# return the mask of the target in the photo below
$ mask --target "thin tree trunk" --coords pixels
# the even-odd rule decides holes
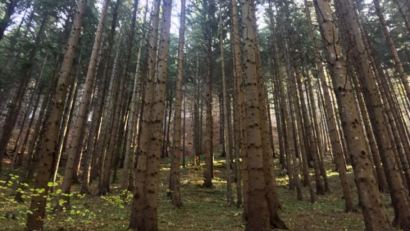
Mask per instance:
[[[179,36],[178,65],[177,84],[176,88],[175,107],[175,115],[173,129],[173,148],[172,153],[173,157],[172,159],[170,183],[169,188],[171,192],[171,196],[172,200],[171,202],[172,206],[178,208],[182,207],[181,195],[180,190],[180,171],[181,145],[181,106],[183,98],[182,93],[182,88],[184,59],[185,29],[185,15],[186,13],[185,8],[186,0],[181,0],[181,10],[180,23]],[[185,168],[185,155],[184,151],[185,145],[185,100],[184,102],[184,116],[183,139],[184,143],[182,153],[183,151],[183,165]]]
[[[136,127],[134,126],[137,122],[137,116],[138,110],[136,109],[137,105],[137,96],[138,98],[137,89],[139,84],[138,82],[140,73],[142,51],[143,47],[143,43],[145,40],[146,33],[146,29],[142,27],[142,34],[139,45],[137,59],[137,66],[135,71],[134,82],[134,87],[132,93],[130,112],[128,120],[128,131],[126,139],[125,147],[125,151],[123,171],[121,185],[121,189],[126,189],[130,182],[128,182],[129,178],[128,176],[132,176],[133,167],[131,163],[134,163],[134,156],[133,152],[135,149],[136,143],[132,141],[132,136],[137,133]],[[143,23],[141,24],[145,26],[148,9],[148,0],[146,2]],[[143,89],[138,89],[141,91]]]
[[[120,121],[119,121],[122,105],[124,84],[126,80],[128,70],[128,66],[130,62],[133,48],[134,40],[134,33],[136,25],[136,13],[138,9],[138,0],[134,0],[133,10],[133,14],[131,22],[129,36],[127,46],[127,52],[125,57],[123,69],[119,82],[118,90],[117,95],[115,98],[116,104],[115,103],[114,113],[112,130],[114,133],[110,137],[109,145],[106,156],[104,162],[104,170],[100,176],[102,180],[101,183],[99,193],[100,195],[104,195],[110,191],[109,187],[111,167],[113,158],[115,153],[115,143],[118,138],[118,130]]]
[[[240,133],[239,137],[240,143],[240,152],[239,157],[242,158],[242,176],[243,180],[244,202],[243,200],[244,209],[243,216],[246,221],[249,215],[249,181],[248,164],[247,141],[247,125],[245,107],[245,97],[243,79],[241,52],[239,28],[238,17],[237,4],[237,0],[231,0],[232,10],[233,37],[234,43],[234,58],[235,66],[234,64],[236,84],[237,103],[239,123]]]
[[[76,175],[76,171],[80,158],[79,153],[82,146],[80,142],[83,141],[82,137],[84,137],[85,129],[89,113],[89,105],[93,94],[93,85],[95,76],[95,72],[98,65],[98,61],[101,54],[100,50],[107,11],[110,0],[105,0],[102,7],[102,12],[99,21],[89,65],[88,68],[87,75],[84,86],[84,92],[80,103],[78,115],[75,124],[73,135],[68,153],[68,159],[66,164],[62,186],[61,185],[62,192],[60,199],[64,200],[64,203],[58,203],[57,206],[60,212],[62,211],[63,207],[67,208],[70,206],[69,197],[63,194],[70,194],[71,185],[74,175]]]
[[[4,123],[2,135],[0,141],[0,172],[1,170],[2,162],[7,149],[7,146],[12,135],[12,132],[17,120],[19,112],[20,112],[25,93],[31,77],[32,65],[31,66],[25,67],[21,70],[21,74],[22,78],[19,85],[18,89],[13,99],[10,110]],[[34,41],[35,46],[31,50],[26,61],[30,62],[34,62],[36,54],[37,54],[38,46],[37,46],[40,42],[47,22],[48,16],[47,14],[43,15],[43,16],[36,35],[35,42]],[[0,30],[1,33],[1,27]]]
[[[392,55],[393,60],[395,64],[395,68],[401,80],[407,95],[408,100],[410,100],[410,87],[407,74],[406,74],[404,70],[399,56],[397,52],[397,50],[392,39],[382,12],[379,0],[373,0],[374,5],[384,34],[386,41],[387,44],[390,50],[390,54]],[[410,226],[410,222],[409,220],[409,224]]]

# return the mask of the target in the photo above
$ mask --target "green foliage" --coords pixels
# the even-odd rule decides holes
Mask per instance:
[[[119,208],[124,209],[125,207],[125,205],[130,204],[132,200],[132,192],[127,191],[129,190],[123,190],[119,195],[101,196],[101,198],[105,201],[105,205],[110,205],[115,206]]]
[[[41,196],[47,197],[47,202],[45,222],[45,227],[52,222],[57,222],[62,227],[68,227],[75,226],[79,224],[89,224],[96,218],[96,214],[88,209],[85,205],[73,205],[68,209],[64,209],[63,214],[54,213],[54,206],[56,201],[61,195],[66,196],[72,199],[84,199],[86,195],[84,194],[64,194],[60,189],[46,196],[43,194],[47,189],[41,188],[43,189],[27,188],[30,186],[26,183],[19,183],[19,176],[17,175],[10,174],[10,179],[5,187],[0,186],[0,211],[5,213],[4,216],[0,216],[0,220],[13,220],[13,224],[24,228],[26,220],[26,215],[34,213],[30,209],[30,204],[31,198]],[[20,203],[14,199],[14,193],[21,193],[22,202]],[[53,187],[58,187],[58,183],[48,182],[47,186],[50,188]],[[67,202],[62,199],[58,199],[57,204],[62,205]]]

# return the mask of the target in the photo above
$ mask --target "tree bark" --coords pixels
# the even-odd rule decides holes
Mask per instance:
[[[45,124],[45,134],[46,138],[42,145],[42,154],[39,161],[39,166],[43,166],[38,171],[34,188],[39,190],[44,189],[44,191],[37,196],[32,197],[31,201],[30,210],[34,212],[28,216],[25,230],[41,230],[43,226],[48,192],[49,189],[48,182],[52,173],[52,165],[58,137],[59,127],[64,107],[64,102],[66,97],[70,76],[70,71],[72,67],[75,51],[81,30],[82,20],[86,5],[86,0],[80,0],[77,5],[78,9],[73,25],[71,34],[69,38],[67,49],[62,66],[61,67],[59,79],[57,84],[56,93],[51,105],[50,115]]]
[[[151,25],[149,41],[148,64],[148,74],[145,80],[145,95],[143,98],[143,106],[144,110],[141,119],[140,139],[137,152],[137,166],[135,172],[135,192],[133,198],[129,228],[137,231],[144,230],[143,215],[145,196],[145,187],[147,168],[147,163],[151,133],[151,124],[152,122],[150,113],[153,99],[152,98],[154,90],[154,84],[155,70],[157,59],[158,30],[159,24],[160,0],[154,0],[151,16]]]
[[[12,105],[10,109],[4,124],[2,135],[0,141],[0,172],[2,167],[3,158],[6,152],[8,143],[12,135],[12,132],[17,120],[19,112],[20,112],[25,93],[30,79],[33,65],[30,65],[22,67],[21,74],[22,78],[19,84],[19,86],[16,92],[11,105]],[[36,45],[32,48],[28,55],[27,60],[29,63],[33,63],[38,49],[38,45],[40,42],[47,22],[48,16],[47,14],[43,15],[43,16],[36,35],[34,44]]]
[[[393,145],[388,133],[388,125],[384,117],[383,102],[380,95],[372,72],[369,63],[370,60],[361,34],[360,27],[356,10],[352,0],[345,1],[336,1],[336,10],[340,12],[341,19],[346,27],[345,31],[353,59],[352,60],[359,78],[363,83],[364,92],[368,93],[369,99],[366,103],[371,119],[372,124],[375,129],[375,135],[379,148],[381,158],[391,193],[393,204],[397,206],[396,218],[398,218],[401,226],[405,229],[410,229],[410,208],[399,170],[397,168],[397,160],[394,154]]]
[[[181,0],[181,7],[180,26],[179,33],[178,64],[177,83],[176,90],[174,123],[173,128],[173,148],[172,152],[173,158],[172,158],[170,182],[169,188],[171,192],[171,202],[172,206],[178,208],[182,207],[181,195],[180,190],[180,170],[181,148],[181,120],[182,102],[183,98],[182,94],[184,57],[185,35],[185,15],[186,13],[185,8],[186,0]],[[185,111],[184,112],[184,129],[185,127]],[[185,167],[185,157],[183,165]],[[184,137],[185,135],[185,128],[184,130]]]
[[[231,149],[229,148],[230,144],[230,139],[231,133],[228,126],[229,121],[228,118],[228,104],[227,85],[225,73],[224,47],[223,39],[223,34],[222,11],[221,0],[219,2],[219,20],[220,38],[219,36],[220,44],[221,59],[222,81],[222,87],[223,97],[222,95],[223,100],[222,105],[223,103],[223,132],[224,136],[223,139],[224,149],[226,153],[225,159],[226,161],[225,170],[227,185],[227,202],[229,206],[234,204],[232,193],[231,174]]]
[[[160,167],[160,163],[162,136],[163,119],[166,87],[168,58],[169,54],[171,17],[172,5],[172,0],[163,0],[161,30],[158,54],[158,67],[155,80],[155,87],[153,97],[153,102],[151,110],[151,120],[153,121],[151,125],[151,136],[149,149],[147,157],[146,168],[146,180],[144,190],[144,204],[143,217],[144,231],[153,231],[158,230],[158,216],[157,212],[158,206],[158,191]]]
[[[127,129],[128,127],[128,132],[126,137],[125,150],[124,162],[122,178],[121,183],[121,188],[126,189],[130,182],[128,182],[129,176],[133,175],[132,171],[133,171],[134,156],[134,152],[136,144],[133,140],[133,137],[137,132],[135,124],[137,123],[137,115],[138,111],[136,110],[138,97],[137,90],[138,90],[139,82],[138,82],[140,74],[141,59],[143,46],[143,42],[145,41],[146,29],[142,27],[142,34],[139,45],[137,59],[137,66],[135,71],[134,82],[134,86],[133,88],[129,115]],[[145,25],[148,9],[148,0],[147,0],[144,15],[144,17],[142,25]],[[139,89],[141,91],[143,90]]]
[[[242,2],[242,9],[243,37],[244,44],[243,48],[244,54],[247,58],[244,64],[244,74],[245,84],[244,84],[246,99],[246,112],[247,122],[246,120],[247,144],[248,172],[250,181],[246,183],[249,185],[248,218],[245,231],[258,230],[270,230],[268,206],[266,198],[266,186],[264,172],[262,145],[260,113],[259,103],[257,67],[256,44],[256,30],[253,16],[254,8],[254,0],[246,0]]]
[[[244,197],[243,202],[244,209],[243,216],[247,221],[249,213],[249,181],[248,166],[247,139],[247,125],[245,107],[245,97],[243,79],[242,63],[241,52],[238,16],[237,4],[237,0],[231,0],[232,10],[233,37],[234,43],[234,63],[235,75],[236,85],[235,83],[237,99],[236,105],[238,114],[237,115],[239,119],[239,129],[240,133],[238,138],[240,146],[239,153],[239,157],[242,158],[242,168],[243,190]]]
[[[316,13],[319,24],[322,37],[327,42],[325,46],[326,56],[331,74],[339,108],[339,111],[346,140],[352,159],[355,179],[362,207],[362,211],[364,218],[366,230],[391,230],[386,212],[381,200],[381,196],[372,172],[371,164],[367,150],[364,131],[360,121],[360,115],[352,91],[350,81],[347,75],[346,65],[343,59],[343,55],[339,44],[337,38],[336,28],[333,22],[332,13],[330,6],[329,1],[325,0],[314,0]]]

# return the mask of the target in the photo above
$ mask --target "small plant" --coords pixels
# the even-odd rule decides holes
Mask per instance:
[[[19,177],[16,175],[10,174],[10,179],[6,186],[0,186],[0,210],[5,212],[4,216],[0,216],[0,219],[10,219],[15,220],[18,225],[24,227],[25,225],[27,214],[31,214],[34,212],[29,209],[30,207],[31,197],[35,196],[39,196],[47,190],[43,188],[41,189],[29,188],[28,183],[17,183]],[[62,214],[55,214],[54,212],[56,203],[62,205],[67,202],[62,199],[57,200],[61,195],[73,198],[83,199],[87,194],[66,194],[62,193],[61,189],[58,189],[54,192],[48,194],[47,198],[46,215],[44,219],[44,225],[45,227],[53,221],[58,219],[58,224],[64,227],[68,227],[80,224],[87,224],[93,221],[97,216],[91,211],[83,206],[73,205],[68,209],[64,208]],[[21,194],[22,202],[20,203],[16,201],[13,194],[6,194],[11,191],[14,191]],[[58,186],[58,183],[53,182],[49,182],[47,186],[50,188]]]
[[[101,196],[102,199],[106,201],[106,205],[113,205],[117,207],[122,209],[125,208],[125,205],[130,204],[132,200],[132,192],[128,191],[129,190],[125,190],[121,192],[122,193],[118,195],[106,196]]]

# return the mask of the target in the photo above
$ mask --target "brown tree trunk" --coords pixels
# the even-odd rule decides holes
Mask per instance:
[[[212,47],[212,38],[209,34],[207,40],[207,65],[208,65],[206,85],[207,87],[205,99],[206,99],[206,103],[205,108],[206,108],[205,115],[206,113],[205,130],[205,165],[204,180],[203,187],[207,187],[209,188],[213,187],[212,181],[213,175],[213,119],[212,110],[213,102],[212,104],[213,98],[212,86],[213,70],[213,61],[214,63],[212,52],[213,54]]]
[[[172,6],[172,0],[164,0],[163,3],[162,12],[161,33],[158,54],[158,66],[152,105],[151,112],[151,120],[153,121],[151,125],[151,136],[149,150],[147,157],[146,180],[144,190],[144,199],[143,222],[145,231],[158,230],[158,216],[157,212],[158,206],[158,191],[160,167],[160,161],[162,137],[161,131],[164,123],[163,119],[166,87],[168,57],[169,53],[170,37],[171,16]]]
[[[348,181],[346,177],[346,169],[344,163],[344,153],[341,138],[340,138],[336,119],[337,119],[333,112],[332,102],[330,96],[329,90],[327,87],[326,78],[324,72],[323,65],[321,60],[319,51],[314,33],[308,2],[309,1],[305,0],[305,11],[308,21],[310,36],[315,52],[315,61],[317,70],[318,70],[320,81],[322,81],[323,91],[323,95],[325,99],[324,105],[327,115],[327,121],[329,129],[331,144],[335,158],[336,169],[338,169],[345,202],[345,211],[350,212],[355,210]],[[319,85],[320,88],[320,82]]]
[[[226,166],[225,174],[226,172],[227,190],[227,201],[228,205],[233,205],[234,203],[232,192],[231,175],[231,157],[230,140],[231,132],[228,125],[229,124],[228,113],[228,104],[227,85],[225,73],[224,45],[223,40],[223,34],[222,11],[221,0],[219,2],[219,24],[220,36],[219,38],[220,42],[222,77],[222,88],[223,96],[222,94],[223,116],[223,132],[224,136],[223,138],[224,142],[223,143],[226,154],[225,158],[226,162]]]
[[[103,171],[100,175],[101,181],[99,192],[100,195],[104,195],[110,191],[109,182],[110,182],[111,170],[112,162],[115,154],[116,146],[116,140],[118,139],[122,105],[124,100],[122,96],[124,92],[124,86],[127,76],[128,70],[128,66],[130,62],[133,48],[134,40],[134,33],[136,25],[136,13],[138,9],[138,0],[134,0],[133,12],[128,39],[126,54],[123,66],[123,70],[117,87],[118,91],[115,97],[115,104],[112,110],[114,110],[113,122],[112,129],[113,133],[110,137],[109,144],[105,158]]]
[[[247,137],[247,133],[246,129],[247,127],[245,107],[245,99],[243,79],[241,52],[238,16],[237,4],[237,0],[231,0],[232,10],[232,16],[234,48],[234,65],[235,75],[236,85],[235,83],[237,99],[236,105],[237,109],[237,115],[239,122],[239,129],[240,133],[238,138],[240,147],[239,148],[239,157],[242,158],[242,168],[243,190],[243,196],[244,194],[243,202],[244,210],[243,217],[248,220],[249,210],[249,179],[248,168]],[[238,179],[239,182],[242,179]]]
[[[12,135],[12,132],[17,120],[19,112],[20,112],[25,93],[31,77],[32,65],[22,67],[21,74],[22,78],[20,82],[16,93],[14,97],[6,119],[4,123],[3,130],[0,141],[0,172],[2,168],[3,157],[6,153],[8,143]],[[35,38],[34,46],[29,53],[26,61],[30,63],[34,62],[36,54],[37,54],[38,46],[42,38],[43,33],[47,22],[48,16],[46,13],[42,18],[40,25]],[[1,27],[0,30],[1,33]]]
[[[141,55],[142,57],[143,42],[145,41],[146,31],[148,31],[144,28],[142,30],[142,34],[139,45],[137,59],[137,66],[135,71],[134,82],[134,88],[133,88],[129,115],[127,129],[128,127],[128,132],[126,137],[125,150],[124,162],[122,178],[121,183],[121,188],[126,189],[130,183],[127,181],[131,178],[127,177],[133,175],[133,163],[135,162],[134,157],[134,151],[136,146],[135,139],[133,139],[133,136],[136,136],[137,130],[135,125],[137,122],[138,117],[137,103],[138,98],[137,89],[140,84],[139,81],[140,77]],[[146,20],[148,9],[148,0],[146,2],[143,22],[142,25],[145,26]],[[139,89],[140,92],[144,89]]]
[[[82,19],[86,6],[86,0],[82,0],[78,2],[78,10],[73,25],[71,34],[69,38],[67,49],[62,66],[61,65],[60,75],[56,89],[56,93],[51,105],[50,115],[45,124],[45,134],[46,138],[42,145],[42,154],[39,161],[39,166],[44,166],[38,171],[34,188],[39,190],[44,189],[44,193],[39,193],[39,196],[33,196],[31,200],[30,210],[34,212],[28,215],[26,226],[26,230],[41,230],[43,226],[49,186],[47,185],[52,173],[52,165],[54,157],[54,153],[56,148],[61,119],[64,108],[64,102],[66,97],[70,76],[70,71],[72,67],[75,51],[78,41],[79,36],[81,31]]]
[[[158,28],[159,24],[160,0],[156,0],[152,3],[153,7],[151,14],[151,21],[149,42],[148,63],[148,74],[145,80],[145,95],[143,98],[143,106],[144,110],[141,119],[141,129],[139,135],[139,143],[137,153],[137,165],[135,175],[135,193],[133,197],[132,207],[129,228],[135,230],[144,230],[144,217],[143,213],[145,197],[145,187],[149,147],[151,139],[151,117],[152,97],[154,90],[155,70],[157,58],[157,50]]]
[[[73,178],[76,174],[80,160],[79,152],[81,153],[82,142],[84,137],[85,129],[89,113],[90,102],[92,97],[95,74],[98,64],[98,60],[100,56],[100,50],[107,11],[110,0],[105,0],[102,7],[102,10],[95,38],[92,52],[84,86],[84,92],[80,103],[78,115],[76,120],[72,138],[68,152],[68,158],[65,169],[64,176],[61,188],[62,192],[60,199],[64,200],[66,202],[57,204],[60,212],[61,212],[63,207],[70,207],[69,197],[63,194],[70,194],[70,191]]]
[[[173,146],[172,155],[173,155],[170,175],[170,183],[169,188],[171,192],[171,202],[172,206],[178,208],[182,207],[181,195],[180,190],[180,172],[181,146],[181,112],[183,96],[182,95],[182,87],[183,75],[184,57],[185,35],[185,0],[181,0],[181,5],[180,27],[179,31],[178,68],[177,81],[175,103],[175,115],[173,129]],[[185,127],[185,105],[184,107],[184,129]],[[183,165],[185,167],[185,157]],[[185,139],[185,128],[184,131],[183,129]]]
[[[331,74],[339,108],[339,111],[342,122],[343,128],[347,143],[352,159],[355,179],[362,207],[362,211],[366,227],[366,230],[391,230],[386,212],[382,203],[380,194],[377,188],[377,185],[373,175],[366,143],[363,128],[360,123],[360,115],[352,91],[350,81],[347,75],[346,65],[343,59],[343,55],[336,35],[336,28],[333,22],[332,13],[330,6],[329,1],[325,0],[314,0],[316,13],[323,39],[327,41],[325,48],[326,52],[326,56]]]
[[[352,0],[347,0],[345,1],[336,1],[336,10],[340,12],[341,18],[340,18],[346,27],[345,32],[348,39],[348,44],[351,49],[352,60],[359,78],[363,83],[362,87],[369,97],[369,100],[366,105],[369,111],[371,117],[371,121],[375,129],[375,135],[379,148],[380,154],[388,183],[390,188],[393,205],[397,205],[397,209],[396,218],[398,218],[401,225],[404,229],[410,229],[410,208],[399,170],[397,168],[397,160],[394,154],[393,145],[388,133],[388,125],[384,117],[383,103],[381,98],[372,72],[369,63],[370,60],[361,34],[360,27],[355,7]]]
[[[403,84],[408,100],[410,100],[410,87],[407,74],[405,72],[402,65],[400,58],[398,54],[392,38],[391,37],[384,17],[382,11],[379,0],[373,0],[374,5],[376,10],[376,13],[378,16],[386,41],[395,64],[395,68]],[[409,223],[410,225],[410,220]]]
[[[242,2],[242,8],[243,38],[244,44],[243,48],[244,54],[247,58],[244,64],[244,74],[245,84],[244,84],[246,99],[246,115],[247,119],[246,123],[247,141],[247,169],[250,180],[246,183],[249,185],[248,218],[245,230],[249,231],[254,230],[270,230],[269,214],[266,196],[266,184],[265,182],[262,146],[261,127],[258,89],[257,62],[256,47],[257,49],[256,39],[257,35],[253,14],[255,10],[253,0],[246,0]]]

